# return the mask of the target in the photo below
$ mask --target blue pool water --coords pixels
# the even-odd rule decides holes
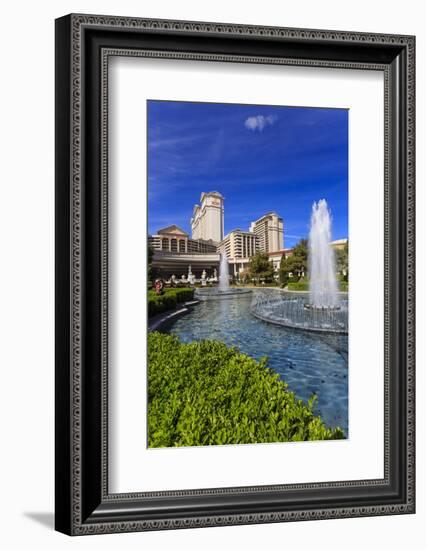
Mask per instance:
[[[243,297],[204,301],[192,308],[189,313],[179,318],[170,326],[162,330],[175,334],[184,342],[206,339],[214,339],[237,347],[240,351],[257,359],[265,355],[269,358],[268,365],[276,371],[298,397],[306,401],[314,392],[318,398],[317,413],[321,414],[327,426],[332,427],[340,426],[348,436],[348,336],[341,334],[332,334],[310,333],[302,330],[286,328],[257,319],[250,312],[251,294]]]

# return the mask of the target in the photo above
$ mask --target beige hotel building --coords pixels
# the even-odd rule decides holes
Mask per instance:
[[[205,241],[212,241],[218,244],[223,240],[224,234],[224,198],[219,192],[213,191],[212,192],[202,193],[200,199],[200,204],[196,204],[193,209],[193,216],[191,220],[192,239],[196,240],[201,239]]]
[[[235,229],[226,236],[219,245],[218,250],[221,254],[225,254],[231,267],[233,276],[237,276],[244,268],[248,267],[249,262],[251,257],[255,255],[259,250],[259,241],[257,236],[247,231],[243,231],[239,229]]]
[[[251,223],[249,231],[257,236],[259,240],[259,250],[266,253],[274,252],[282,250],[284,247],[283,224],[283,219],[274,212],[271,212],[266,214],[257,220]]]
[[[230,232],[222,241],[219,245],[218,250],[221,254],[226,253],[233,275],[236,276],[248,267],[251,257],[258,252],[263,252],[269,255],[274,266],[276,273],[279,269],[279,263],[284,253],[283,219],[279,217],[276,213],[272,212],[266,214],[257,220],[251,223],[249,231],[244,231],[240,229],[236,229]]]

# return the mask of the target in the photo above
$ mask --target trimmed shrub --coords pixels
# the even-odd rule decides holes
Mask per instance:
[[[345,436],[340,428],[330,429],[325,426],[321,418],[314,414],[315,396],[306,404],[297,399],[275,372],[267,367],[267,358],[258,361],[218,341],[204,341],[181,344],[176,336],[152,332],[148,336],[148,447],[198,446],[228,444],[280,442],[309,440],[341,439]]]
[[[192,300],[194,295],[194,290],[190,288],[174,288],[170,289],[166,289],[158,296],[154,290],[148,290],[148,316],[151,317],[158,314],[175,308],[177,304]]]
[[[180,303],[193,300],[194,296],[194,289],[190,288],[173,288],[165,290],[167,291],[165,292],[170,295],[175,295],[178,303]]]
[[[148,300],[148,316],[151,317],[158,314],[165,312],[163,311],[171,310],[175,308],[177,304],[176,295],[162,294],[164,295],[156,295],[153,297],[150,296]]]
[[[288,290],[295,291],[308,291],[309,289],[309,283],[306,281],[300,281],[298,282],[289,282],[288,285]]]

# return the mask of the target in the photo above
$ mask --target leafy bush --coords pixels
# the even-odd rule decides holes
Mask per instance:
[[[148,316],[151,317],[158,314],[175,308],[178,303],[180,303],[192,300],[194,295],[194,290],[189,288],[177,288],[175,289],[165,289],[163,294],[157,295],[155,291],[151,290],[148,291]]]
[[[176,336],[153,332],[148,335],[148,441],[150,447],[193,446],[228,444],[277,442],[331,439],[340,439],[345,436],[340,428],[328,429],[320,418],[313,413],[316,398],[312,397],[307,404],[297,399],[275,372],[267,367],[267,358],[257,361],[218,341],[205,341],[181,344]]]
[[[309,282],[305,281],[300,281],[296,282],[288,283],[288,290],[297,291],[308,291],[309,289]]]
[[[340,281],[339,284],[339,290],[342,291],[347,292],[349,288],[348,282],[346,281]]]

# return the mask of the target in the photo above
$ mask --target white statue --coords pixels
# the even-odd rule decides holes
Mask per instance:
[[[191,285],[193,285],[195,280],[195,278],[194,274],[193,274],[191,269],[191,265],[189,265],[188,270],[188,280]]]

